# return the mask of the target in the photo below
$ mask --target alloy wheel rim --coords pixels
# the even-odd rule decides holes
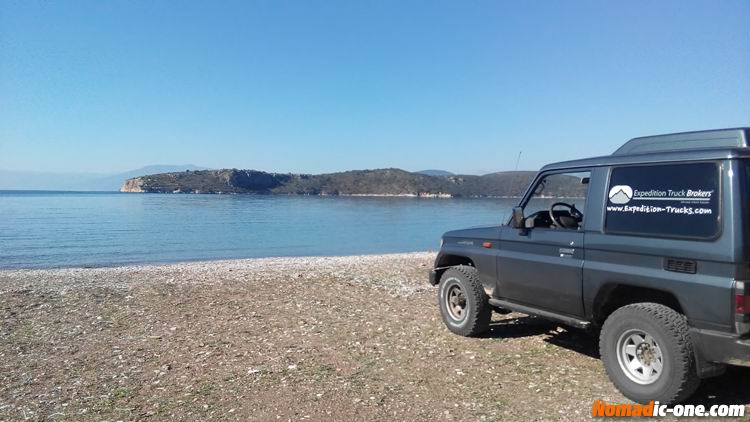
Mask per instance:
[[[623,333],[618,340],[616,347],[619,365],[628,378],[637,383],[642,385],[646,385],[654,383],[661,377],[664,367],[664,358],[660,346],[651,334],[639,329],[632,329]]]
[[[452,284],[448,289],[445,296],[445,306],[451,319],[458,322],[465,320],[468,305],[467,304],[466,296],[460,285],[456,284]]]

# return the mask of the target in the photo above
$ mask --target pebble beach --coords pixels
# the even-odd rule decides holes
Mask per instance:
[[[625,400],[608,381],[598,357],[595,336],[520,314],[494,315],[490,332],[482,338],[461,338],[444,329],[436,304],[436,289],[427,283],[427,272],[434,258],[434,252],[334,257],[272,258],[113,267],[0,271],[0,420],[141,420],[146,418],[188,420],[570,420],[588,416],[594,399],[618,402]],[[738,369],[703,385],[695,400],[745,401],[744,392],[729,391],[725,385],[746,385],[750,379],[749,371]]]

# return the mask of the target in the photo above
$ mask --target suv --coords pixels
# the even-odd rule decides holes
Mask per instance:
[[[750,206],[750,127],[663,135],[632,139],[609,156],[556,163],[541,168],[506,225],[469,228],[444,233],[429,283],[439,286],[439,307],[444,322],[453,333],[472,337],[487,331],[493,310],[503,313],[514,311],[558,321],[566,325],[598,331],[600,354],[609,378],[626,397],[643,404],[653,399],[666,404],[681,402],[693,393],[703,378],[721,374],[726,364],[750,366]]]

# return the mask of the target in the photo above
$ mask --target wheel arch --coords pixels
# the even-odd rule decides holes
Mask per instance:
[[[595,297],[592,311],[594,320],[598,325],[602,325],[604,321],[614,311],[624,306],[636,303],[648,302],[661,304],[687,316],[677,296],[671,292],[654,288],[624,283],[608,283],[600,288]]]
[[[440,254],[435,263],[435,268],[436,276],[435,280],[439,283],[440,278],[442,275],[448,268],[460,265],[464,265],[476,268],[473,260],[467,256],[459,254]]]

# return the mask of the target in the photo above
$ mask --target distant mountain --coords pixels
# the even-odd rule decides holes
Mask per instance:
[[[125,181],[131,178],[150,174],[191,170],[205,170],[206,168],[188,164],[189,165],[151,165],[135,170],[115,174],[87,173],[40,172],[0,170],[0,190],[59,190],[82,191],[118,191]]]
[[[452,176],[455,174],[449,171],[433,169],[429,169],[427,170],[423,170],[415,172],[415,173],[430,176],[441,177]]]
[[[433,176],[392,169],[358,170],[317,175],[269,173],[260,171],[231,169],[177,172],[151,175],[129,179],[120,191],[129,192],[203,193],[251,193],[274,194],[320,195],[371,195],[394,196],[441,196],[464,197],[513,197],[521,195],[536,172],[530,171],[521,171],[494,173],[482,176],[467,175]]]

